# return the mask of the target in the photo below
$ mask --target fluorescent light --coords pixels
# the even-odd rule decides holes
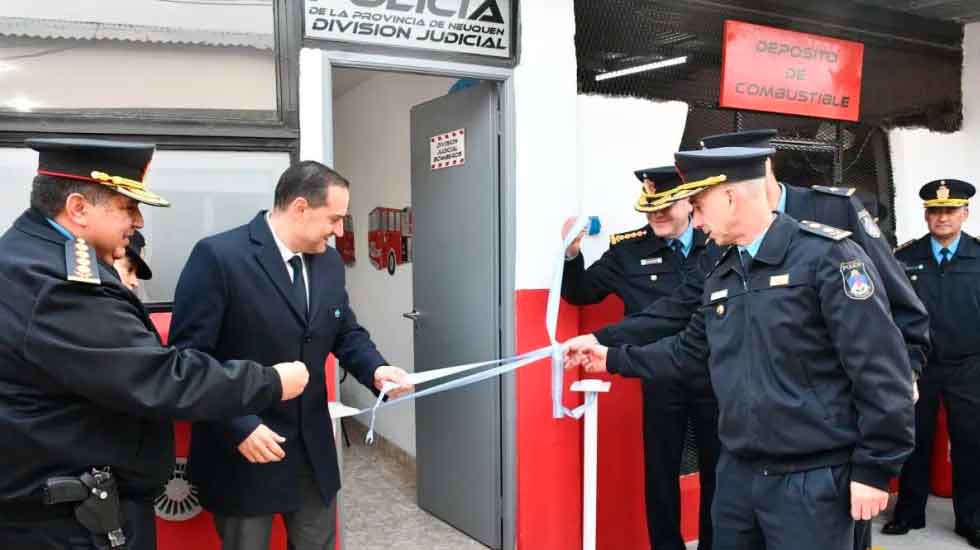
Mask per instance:
[[[4,106],[18,112],[30,112],[39,107],[41,104],[24,96],[19,96],[14,98],[13,98],[4,103]]]
[[[679,57],[668,59],[624,69],[599,74],[595,76],[595,81],[601,81],[627,75],[683,64],[687,62],[687,55]]]

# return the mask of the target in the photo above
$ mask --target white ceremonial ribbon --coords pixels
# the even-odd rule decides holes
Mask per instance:
[[[523,367],[550,356],[552,369],[552,416],[557,419],[567,416],[579,420],[586,410],[595,401],[596,393],[587,393],[586,402],[574,409],[567,409],[562,402],[564,377],[563,350],[556,338],[558,316],[566,250],[571,243],[585,228],[589,222],[588,216],[579,216],[565,238],[558,254],[547,303],[546,314],[546,329],[551,345],[515,356],[407,374],[403,384],[413,386],[482,368],[499,365],[418,391],[385,401],[386,396],[400,385],[385,381],[373,406],[359,410],[350,408],[334,418],[340,418],[371,413],[370,425],[366,438],[367,443],[373,443],[375,422],[378,410],[398,403],[476,383]]]
[[[551,285],[549,291],[546,313],[546,327],[551,345],[552,385],[552,417],[557,419],[567,416],[578,419],[584,414],[584,409],[592,403],[588,400],[575,409],[570,410],[563,405],[564,363],[562,349],[556,338],[558,317],[560,306],[562,282],[565,262],[565,252],[571,244],[588,225],[590,221],[588,217],[580,215],[563,239],[562,246],[557,256]]]

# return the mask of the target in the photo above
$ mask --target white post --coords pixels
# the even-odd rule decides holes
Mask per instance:
[[[597,394],[608,392],[611,385],[610,382],[597,379],[587,379],[574,382],[571,387],[571,391],[586,392],[586,399],[594,399],[591,406],[586,407],[584,415],[583,476],[583,550],[596,550],[596,515],[597,469],[598,415],[598,401]]]

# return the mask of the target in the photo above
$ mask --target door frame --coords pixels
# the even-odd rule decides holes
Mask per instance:
[[[334,155],[332,72],[334,68],[362,69],[417,74],[431,76],[477,79],[496,82],[500,105],[498,126],[501,138],[499,165],[499,235],[500,251],[498,279],[501,296],[499,325],[501,348],[499,352],[501,357],[514,356],[516,347],[516,311],[514,299],[516,288],[516,151],[514,70],[510,68],[406,57],[355,52],[324,48],[312,48],[320,50],[322,57],[323,158],[328,165],[333,165]],[[516,374],[512,372],[501,377],[501,511],[502,515],[501,536],[503,550],[514,550],[516,541],[516,510],[517,490],[516,467],[517,448],[516,425]]]

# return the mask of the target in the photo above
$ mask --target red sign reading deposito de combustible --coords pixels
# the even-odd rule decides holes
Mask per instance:
[[[726,19],[724,28],[723,57],[720,102],[721,107],[773,112],[854,121],[858,121],[859,115],[864,45],[860,43],[757,25]]]

